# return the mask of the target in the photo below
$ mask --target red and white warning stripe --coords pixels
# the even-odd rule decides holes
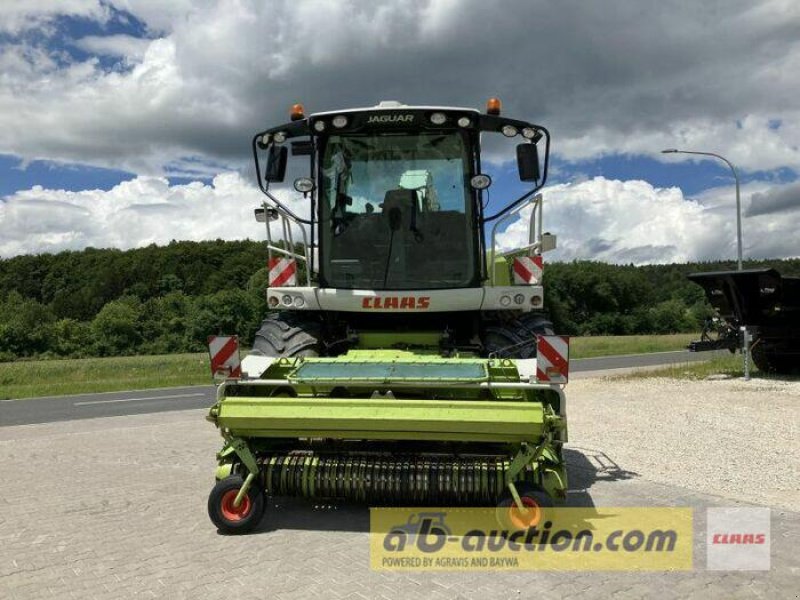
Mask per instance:
[[[515,285],[533,285],[541,283],[543,274],[543,257],[539,255],[532,256],[516,257],[513,263],[513,276]]]
[[[228,378],[237,378],[241,376],[241,363],[239,353],[239,344],[237,336],[209,336],[208,340],[208,344],[211,362],[211,370],[214,377],[220,376]]]
[[[539,335],[537,342],[537,373],[536,377],[539,382],[560,383],[567,383],[569,374],[569,336]]]
[[[283,257],[274,257],[269,260],[269,287],[293,286],[297,286],[297,265],[295,259]]]

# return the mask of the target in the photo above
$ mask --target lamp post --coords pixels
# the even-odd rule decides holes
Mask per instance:
[[[727,164],[733,174],[735,180],[736,196],[737,220],[737,258],[738,270],[743,270],[743,254],[742,231],[742,222],[739,178],[736,169],[732,163],[724,157],[718,154],[708,152],[692,151],[688,151],[676,149],[664,149],[661,153],[674,153],[709,156],[716,158],[721,160]]]

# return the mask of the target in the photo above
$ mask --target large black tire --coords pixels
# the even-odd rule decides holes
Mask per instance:
[[[482,337],[485,355],[501,358],[524,359],[536,357],[536,340],[538,335],[553,335],[553,325],[542,313],[524,313],[516,317],[500,317],[487,322],[484,327]]]
[[[788,375],[798,370],[798,361],[800,361],[800,355],[791,355],[778,352],[768,344],[766,344],[762,341],[758,341],[753,345],[752,352],[752,358],[754,363],[759,370],[765,373]]]
[[[239,507],[233,506],[233,502],[244,482],[243,478],[238,475],[232,475],[217,482],[209,495],[208,504],[209,517],[221,533],[230,534],[238,534],[250,532],[259,524],[263,517],[265,508],[265,495],[263,490],[256,479],[249,488]]]
[[[262,322],[260,329],[255,335],[252,354],[256,355],[274,357],[313,357],[321,355],[321,326],[318,316],[313,313],[301,313],[284,311],[271,316]]]

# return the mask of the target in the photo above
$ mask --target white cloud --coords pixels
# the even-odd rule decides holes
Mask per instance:
[[[238,173],[223,173],[207,185],[198,182],[171,186],[165,178],[142,176],[120,184],[109,190],[66,191],[34,187],[0,200],[0,256],[97,247],[129,248],[180,240],[265,238],[264,225],[254,221],[253,209],[261,205],[263,195]],[[619,263],[662,263],[735,258],[735,202],[730,187],[712,189],[696,199],[686,199],[678,188],[658,189],[643,181],[617,181],[599,177],[582,182],[550,186],[545,190],[544,229],[558,235],[559,249],[547,255],[548,260],[591,259]],[[753,258],[799,256],[800,250],[795,233],[800,227],[800,211],[746,217],[744,223],[745,256]],[[520,247],[527,238],[528,210],[497,237],[502,250]],[[309,203],[298,194],[284,189],[274,192],[297,213],[307,217]],[[744,202],[767,189],[766,184],[751,184],[743,189]]]
[[[644,181],[619,181],[597,177],[583,182],[550,186],[544,190],[544,229],[558,235],[558,249],[547,255],[548,260],[588,259],[617,263],[666,263],[736,258],[736,225],[735,198],[730,187],[713,189],[697,199],[685,198],[679,188],[656,188]],[[800,212],[743,219],[744,254],[746,258],[800,257],[800,246],[795,232],[800,228]],[[498,236],[499,245],[506,250],[523,246],[527,240],[530,209]],[[743,189],[743,200],[764,188],[766,184],[754,184]]]
[[[120,57],[126,58],[132,61],[138,61],[144,58],[144,54],[150,43],[150,40],[122,34],[114,34],[116,35],[94,36],[86,36],[76,41],[76,45],[85,51],[100,55]]]
[[[27,253],[53,252],[91,247],[131,248],[152,244],[165,244],[173,240],[241,239],[248,238],[260,240],[265,238],[264,224],[255,222],[253,209],[261,205],[263,196],[237,173],[225,173],[216,176],[210,186],[198,182],[172,186],[163,178],[143,176],[122,183],[107,191],[100,190],[72,191],[45,189],[39,186],[19,192],[0,201],[0,256],[5,257]],[[308,204],[296,193],[284,190],[276,193],[298,214],[308,214]]]
[[[88,18],[104,21],[108,15],[108,8],[99,0],[59,0],[55,2],[51,0],[3,0],[0,4],[0,30],[15,35],[31,29],[45,27],[54,18],[61,15]]]
[[[117,38],[84,40],[100,55],[126,53],[137,65],[126,73],[108,72],[97,59],[81,64],[55,64],[25,41],[0,47],[0,60],[18,65],[3,72],[0,90],[0,151],[23,157],[88,163],[159,175],[168,163],[189,155],[203,157],[237,168],[247,155],[249,135],[264,126],[285,120],[287,107],[300,99],[311,111],[365,105],[390,97],[408,102],[481,106],[488,95],[501,94],[508,114],[535,119],[554,130],[554,151],[572,161],[613,153],[649,153],[676,146],[721,152],[747,171],[800,165],[800,109],[796,100],[800,91],[800,5],[790,0],[769,1],[721,0],[703,3],[641,2],[634,8],[624,0],[599,3],[510,0],[502,6],[475,0],[400,1],[236,0],[197,3],[118,0],[110,4],[129,11],[163,39],[139,42]],[[14,19],[33,19],[63,11],[104,17],[104,3],[72,1],[63,3],[14,3]]]

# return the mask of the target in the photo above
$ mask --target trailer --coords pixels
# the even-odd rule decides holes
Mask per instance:
[[[743,346],[742,340],[743,328],[747,329],[753,341],[751,351],[754,363],[760,370],[768,373],[789,374],[800,370],[800,278],[782,276],[774,269],[735,270],[690,274],[688,278],[703,288],[709,301],[719,314],[718,318],[707,323],[700,340],[693,342],[689,345],[689,351],[703,351],[725,349],[734,352]]]

